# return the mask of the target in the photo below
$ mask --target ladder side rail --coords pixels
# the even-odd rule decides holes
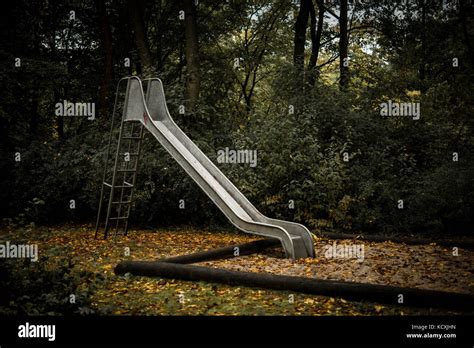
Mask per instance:
[[[120,197],[118,201],[119,202],[117,208],[117,216],[120,217],[121,215],[123,201],[124,191],[124,187],[120,188]],[[132,139],[128,139],[127,150],[128,154],[130,154],[131,150],[131,145]],[[117,234],[120,220],[118,218],[116,221],[115,232],[115,237]],[[130,158],[129,157],[129,161],[124,161],[125,165],[123,169],[130,169],[129,166],[130,162]],[[127,172],[123,171],[122,181],[125,182],[127,178]],[[132,121],[130,133],[132,137],[133,135],[134,128],[134,124]],[[128,215],[126,215],[126,216],[128,220]],[[133,193],[133,187],[131,190],[132,190]]]
[[[132,182],[133,188],[135,188],[136,179],[138,168],[141,151],[141,144],[143,139],[144,133],[144,128],[142,124],[140,124],[140,131],[139,136],[140,140],[138,141],[137,150],[136,149],[137,154],[135,162],[133,177]],[[129,217],[130,215],[131,208],[132,206],[134,189],[132,189],[130,193],[129,198],[130,203],[128,204],[127,211],[127,215],[125,216]],[[127,218],[125,222],[124,231],[124,235],[127,235],[129,219]]]
[[[115,161],[113,170],[111,186],[108,204],[107,214],[106,216],[104,232],[104,239],[107,239],[109,225],[109,221],[112,205],[114,194],[118,160],[120,151],[123,131],[125,113],[126,113],[128,102],[130,83],[130,79],[128,79],[126,91],[125,96],[125,100],[120,127],[117,147],[115,157]]]
[[[113,134],[114,121],[116,116],[118,102],[119,90],[121,84],[124,80],[129,78],[123,78],[119,80],[116,89],[114,105],[111,122],[110,131],[105,159],[103,174],[102,178],[101,187],[100,197],[95,230],[95,238],[97,238],[100,223],[100,219],[102,208],[104,196],[104,189],[107,173],[109,157],[110,157],[111,147],[112,142]]]

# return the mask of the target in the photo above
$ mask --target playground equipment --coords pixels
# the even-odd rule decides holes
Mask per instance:
[[[119,234],[119,226],[122,226],[122,233],[127,234],[128,222],[133,201],[133,194],[144,132],[144,128],[148,130],[172,156],[185,171],[201,188],[234,225],[244,232],[277,239],[281,242],[287,257],[294,259],[299,258],[314,257],[314,247],[311,234],[305,226],[291,222],[269,218],[260,213],[217,167],[187,136],[176,124],[170,115],[166,103],[162,82],[157,78],[142,80],[146,85],[146,95],[141,81],[137,76],[122,78],[118,83],[111,128],[104,169],[96,227],[96,238],[100,227],[104,201],[107,201],[104,231],[104,238],[107,238],[111,225],[115,222],[115,235]],[[113,139],[117,137],[114,131],[114,119],[117,112],[120,88],[126,81],[126,89],[121,120],[113,165],[109,165],[111,158]]]

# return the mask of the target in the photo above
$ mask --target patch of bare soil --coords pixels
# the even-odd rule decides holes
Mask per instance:
[[[378,284],[472,294],[474,290],[474,251],[460,249],[456,251],[451,248],[434,245],[411,245],[388,242],[370,242],[347,240],[334,241],[326,239],[321,239],[316,242],[316,258],[293,261],[285,258],[283,252],[279,250],[272,251],[265,255],[253,255],[230,259],[205,262],[201,263],[202,265],[239,271],[258,272],[333,280]]]

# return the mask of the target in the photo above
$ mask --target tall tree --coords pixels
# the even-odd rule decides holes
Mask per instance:
[[[308,22],[309,15],[312,7],[313,7],[312,0],[301,0],[301,4],[295,24],[294,50],[293,60],[295,68],[302,73],[304,70],[304,58],[306,37],[306,33]]]
[[[113,60],[112,37],[108,14],[106,7],[106,0],[100,0],[96,2],[99,18],[99,22],[101,34],[101,41],[104,54],[104,75],[100,83],[99,90],[99,103],[100,109],[99,113],[104,116],[107,112],[107,100],[109,88],[113,75]]]
[[[39,84],[37,80],[33,80],[33,87],[31,93],[30,117],[29,128],[31,136],[38,136],[39,123],[40,119],[39,106],[40,93],[38,89]],[[33,41],[31,49],[33,55],[36,57],[41,56],[40,45],[41,20],[42,21],[40,6],[38,5],[33,5],[33,10],[36,16],[36,20],[33,20],[31,24],[34,28],[33,33]]]
[[[345,90],[347,88],[349,81],[348,53],[348,0],[341,0],[340,3],[339,28],[340,32],[339,43],[339,62],[340,78],[339,82],[341,90]]]
[[[242,78],[238,78],[240,74],[236,74],[239,83],[241,87],[241,97],[244,97],[247,113],[253,108],[252,102],[257,84],[265,77],[261,70],[268,53],[270,44],[275,30],[278,30],[278,21],[281,17],[282,13],[286,13],[286,4],[283,2],[275,2],[271,7],[267,7],[264,12],[261,4],[254,5],[249,15],[251,17],[260,12],[258,21],[247,20],[243,30],[243,36],[242,47],[244,62],[242,70],[243,74]]]
[[[311,54],[310,59],[308,65],[308,82],[310,86],[314,85],[315,80],[317,72],[316,67],[319,55],[321,44],[321,40],[323,28],[324,16],[325,13],[323,4],[323,0],[316,0],[316,5],[318,8],[318,18],[316,23],[316,15],[315,6],[311,5],[310,12],[310,18],[311,22],[310,26],[311,34]]]
[[[186,88],[185,97],[188,102],[191,109],[193,109],[198,100],[200,91],[200,64],[197,27],[197,14],[195,2],[194,0],[184,0],[185,24],[185,47],[186,69]]]
[[[473,44],[471,43],[472,29],[472,25],[473,24],[469,25],[469,19],[472,23],[472,19],[473,7],[469,0],[460,0],[459,5],[460,9],[459,10],[459,14],[461,25],[463,36],[463,40],[469,54],[469,58],[473,66],[474,64],[474,53]]]
[[[50,15],[47,19],[51,27],[50,32],[45,35],[49,38],[50,53],[50,57],[51,61],[57,63],[61,61],[59,57],[58,51],[58,47],[57,41],[58,31],[60,27],[58,20],[59,15],[58,15],[53,6],[49,6]],[[59,139],[64,139],[64,118],[56,115],[56,129],[57,135]],[[59,102],[61,102],[61,84],[56,84],[53,90],[53,95],[54,105]]]
[[[135,35],[135,41],[138,52],[143,73],[144,77],[152,77],[154,74],[154,70],[147,38],[145,26],[143,18],[144,4],[142,0],[128,0],[128,7],[130,12],[130,16],[132,25]]]

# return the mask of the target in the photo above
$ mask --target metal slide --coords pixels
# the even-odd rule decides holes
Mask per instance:
[[[143,80],[147,85],[145,97],[141,80],[137,77],[129,77],[128,82],[123,121],[140,121],[143,125],[160,143],[202,189],[235,226],[245,232],[263,236],[276,238],[280,240],[288,257],[293,259],[310,257],[314,257],[314,246],[311,234],[305,226],[296,223],[269,218],[260,213],[214,164],[187,136],[176,124],[171,117],[167,107],[162,82],[157,78]]]

